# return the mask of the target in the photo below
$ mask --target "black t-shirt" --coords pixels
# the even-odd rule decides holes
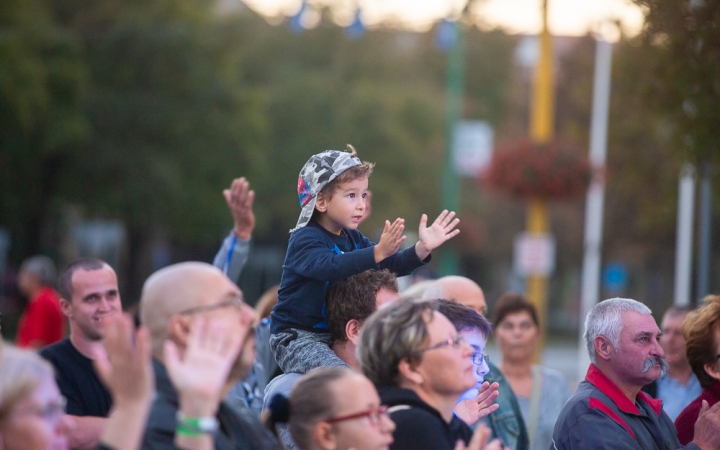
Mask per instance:
[[[56,380],[61,393],[67,400],[66,412],[71,415],[107,417],[112,406],[111,395],[100,380],[92,364],[92,360],[84,356],[72,345],[68,337],[58,342],[40,350],[39,354],[54,366],[56,374]]]

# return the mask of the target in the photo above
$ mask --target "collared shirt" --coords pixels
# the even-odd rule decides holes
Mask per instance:
[[[657,382],[657,397],[663,401],[663,408],[673,422],[683,409],[702,393],[702,389],[696,376],[692,374],[686,386],[667,374],[664,374]]]

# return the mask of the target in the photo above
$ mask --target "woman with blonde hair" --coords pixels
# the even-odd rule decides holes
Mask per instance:
[[[22,449],[27,450],[58,450],[68,448],[67,432],[74,424],[64,413],[64,401],[55,382],[52,366],[33,352],[16,348],[5,343],[0,360],[0,436],[2,440],[0,447],[6,450]]]
[[[683,446],[692,441],[694,436],[694,428],[704,400],[711,406],[720,401],[720,295],[710,295],[705,298],[702,306],[688,314],[683,323],[683,333],[686,344],[686,350],[688,361],[703,390],[701,394],[682,411],[675,421],[679,441]]]

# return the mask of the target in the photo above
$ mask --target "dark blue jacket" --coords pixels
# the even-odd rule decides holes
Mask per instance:
[[[278,294],[278,303],[271,313],[271,330],[273,334],[292,328],[310,331],[327,332],[325,309],[326,288],[329,283],[342,280],[370,269],[387,269],[399,276],[407,275],[420,266],[430,261],[430,256],[424,261],[420,261],[413,246],[397,253],[376,264],[373,250],[374,244],[356,230],[343,229],[343,235],[336,235],[326,230],[314,221],[310,221],[308,225],[292,233],[290,239],[284,264],[280,288]]]
[[[674,425],[662,408],[662,401],[651,398],[642,391],[637,394],[636,402],[632,402],[616,385],[592,363],[588,370],[585,380],[581,382],[563,408],[556,423],[550,450],[597,450],[612,449],[635,450],[673,450],[683,448],[687,450],[700,450],[693,442],[681,448]]]

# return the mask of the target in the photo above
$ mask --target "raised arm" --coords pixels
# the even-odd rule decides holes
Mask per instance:
[[[229,189],[225,189],[223,193],[234,222],[233,230],[225,239],[213,262],[215,266],[219,268],[232,280],[236,283],[247,260],[249,249],[249,243],[255,224],[255,217],[252,209],[255,195],[254,191],[250,189],[249,181],[242,177],[232,181]]]

